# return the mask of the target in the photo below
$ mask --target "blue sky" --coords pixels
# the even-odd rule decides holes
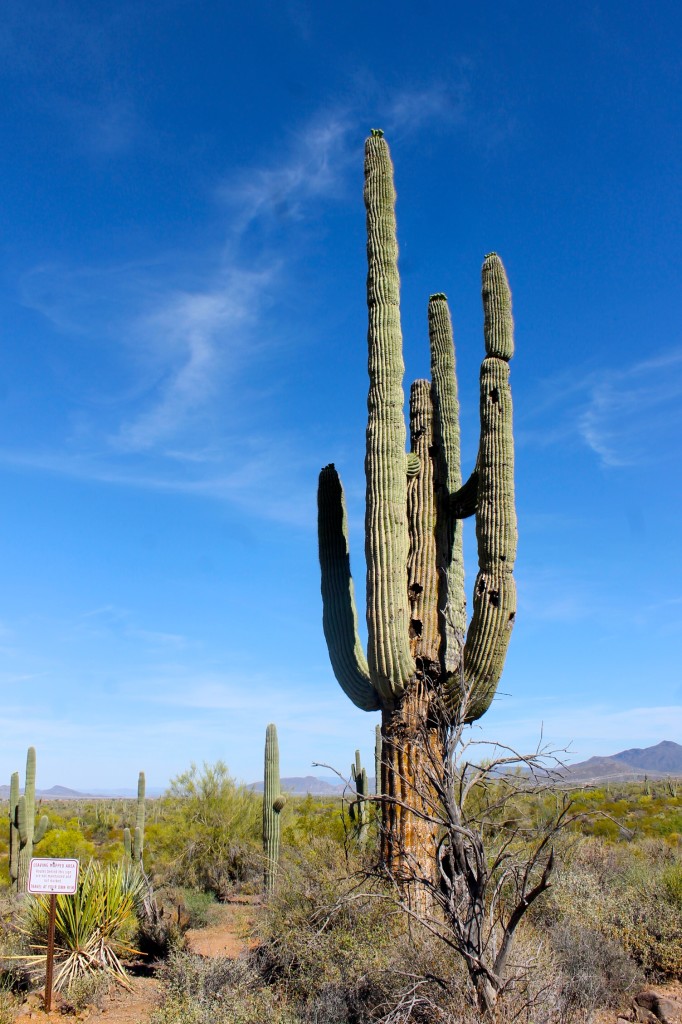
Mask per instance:
[[[384,128],[396,167],[407,385],[428,372],[426,305],[430,292],[448,293],[456,335],[466,466],[472,466],[477,442],[477,374],[482,352],[479,264],[490,249],[504,258],[514,295],[518,350],[512,365],[517,453],[519,614],[498,699],[476,733],[522,746],[572,744],[574,760],[682,735],[682,563],[679,528],[682,411],[680,11],[674,4],[504,2],[494,5],[385,2],[330,5],[294,0],[191,4],[182,0],[121,0],[108,8],[76,0],[5,0],[0,20],[1,89],[0,336],[0,635],[3,690],[0,779],[23,767],[28,744],[38,747],[39,785],[134,786],[140,768],[154,787],[196,762],[224,759],[239,778],[260,779],[266,723],[279,724],[282,774],[306,774],[315,760],[346,770],[357,745],[370,763],[376,717],[353,709],[332,676],[322,635],[315,516],[316,473],[333,460],[348,491],[356,588],[363,594],[363,454],[367,379],[362,146],[370,127]],[[476,571],[469,531],[469,581]]]

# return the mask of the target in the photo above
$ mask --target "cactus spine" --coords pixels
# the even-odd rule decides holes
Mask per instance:
[[[512,412],[508,362],[514,352],[511,297],[502,263],[495,253],[486,256],[482,268],[485,355],[480,374],[480,437],[477,461],[470,479],[461,484],[459,414],[452,327],[445,295],[434,293],[428,303],[428,329],[431,353],[431,381],[415,381],[410,392],[410,452],[405,455],[406,429],[403,414],[403,368],[393,173],[388,147],[380,131],[374,129],[365,146],[365,203],[367,212],[369,389],[365,466],[367,486],[365,528],[368,646],[366,659],[359,640],[350,566],[345,502],[340,481],[333,464],[321,470],[318,493],[319,550],[322,575],[323,626],[335,675],[349,698],[361,709],[382,711],[381,794],[391,798],[382,803],[382,855],[396,876],[407,859],[422,864],[433,855],[433,833],[410,807],[427,812],[430,799],[427,764],[438,751],[438,720],[476,721],[490,706],[499,680],[517,607],[512,572],[516,553],[516,520],[514,502]],[[474,588],[472,618],[467,632],[461,519],[475,513],[479,568]]]
[[[136,821],[134,831],[132,835],[129,827],[124,828],[124,847],[126,854],[133,862],[142,866],[143,861],[145,817],[146,812],[145,799],[146,786],[144,772],[139,772],[138,782],[136,814]]]
[[[268,724],[266,731],[264,766],[263,827],[264,872],[264,884],[266,895],[271,894],[275,884],[280,848],[280,814],[286,802],[286,797],[281,793],[279,769],[279,752],[276,725]]]
[[[369,826],[369,817],[367,799],[369,792],[368,780],[366,769],[362,767],[360,751],[356,749],[354,762],[351,766],[351,774],[355,786],[356,796],[350,805],[350,815],[356,826],[357,839],[360,846],[365,843]]]
[[[36,752],[34,747],[29,747],[27,754],[24,794],[20,796],[19,773],[13,773],[10,786],[9,817],[9,837],[10,841],[9,862],[10,878],[17,892],[25,892],[27,888],[30,861],[33,856],[34,848],[44,837],[48,824],[48,817],[44,814],[36,827],[35,818]]]

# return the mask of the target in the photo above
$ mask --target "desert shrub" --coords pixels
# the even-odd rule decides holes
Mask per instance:
[[[102,1010],[110,989],[109,981],[104,973],[84,975],[76,977],[68,988],[66,995],[61,1004],[61,1012],[79,1013],[88,1008],[94,1008]]]
[[[282,825],[282,845],[292,847],[307,845],[311,837],[318,839],[330,839],[343,846],[348,830],[348,822],[344,815],[343,802],[338,798],[320,798],[309,794],[302,798],[290,799],[285,807]]]
[[[212,909],[216,907],[216,901],[214,893],[195,889],[181,889],[174,890],[173,897],[178,911],[178,915],[189,928],[202,928],[207,926],[210,920]]]
[[[160,973],[164,994],[162,1005],[152,1016],[150,1024],[261,1024],[266,1020],[275,1024],[302,1024],[299,1019],[288,1014],[285,1008],[279,1006],[274,992],[268,989],[246,961],[223,958],[207,958],[183,951],[174,951]]]
[[[181,887],[203,889],[224,898],[233,890],[236,884],[260,878],[262,870],[261,835],[262,802],[259,797],[233,780],[222,761],[212,765],[205,765],[200,772],[195,765],[172,781],[163,802],[162,820],[146,828],[145,855],[154,866],[155,873],[164,881]]]
[[[682,875],[679,859],[663,839],[647,839],[635,844],[611,844],[596,838],[583,840],[566,853],[543,912],[548,924],[557,921],[596,932],[620,946],[653,979],[679,975],[682,970],[682,917],[678,895],[679,880]]]
[[[625,998],[643,979],[637,966],[620,945],[591,928],[568,923],[556,924],[551,933],[551,941],[557,963],[566,978],[561,987],[561,1001],[566,1010],[587,1013],[597,1008],[616,1007],[622,1004]]]
[[[39,857],[49,857],[60,858],[64,857],[77,858],[83,861],[87,861],[94,857],[96,850],[95,844],[85,837],[76,823],[68,823],[67,827],[61,828],[52,828],[48,830],[37,851]]]

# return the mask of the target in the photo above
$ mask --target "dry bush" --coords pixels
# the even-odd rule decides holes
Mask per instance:
[[[652,980],[679,976],[682,971],[682,914],[680,910],[680,881],[682,870],[678,856],[664,840],[649,839],[639,842],[612,844],[597,838],[587,838],[579,841],[565,856],[543,913],[547,924],[558,920],[575,929],[586,929],[604,937],[623,949]]]

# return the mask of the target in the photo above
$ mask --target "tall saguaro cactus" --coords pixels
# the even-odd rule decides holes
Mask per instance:
[[[263,828],[264,872],[264,889],[268,895],[274,890],[280,849],[280,814],[286,802],[286,796],[281,793],[279,767],[279,752],[276,725],[268,724],[266,731],[264,766]]]
[[[47,829],[48,819],[46,815],[42,816],[36,827],[35,818],[36,751],[34,747],[29,747],[27,754],[24,794],[20,795],[19,772],[14,773],[11,777],[9,809],[9,828],[10,844],[9,859],[10,879],[17,892],[25,892],[28,885],[29,865],[34,852],[34,848],[43,838]]]
[[[136,821],[134,831],[132,835],[129,827],[124,828],[124,847],[127,855],[133,862],[142,866],[143,861],[144,839],[146,808],[145,800],[146,788],[145,773],[140,771],[138,781],[136,815]]]
[[[369,390],[365,464],[366,480],[365,552],[367,557],[367,658],[360,644],[350,567],[345,503],[341,484],[333,464],[321,470],[318,493],[320,562],[322,574],[323,626],[335,675],[349,698],[362,710],[382,712],[381,774],[383,859],[397,876],[409,861],[421,867],[433,853],[433,835],[422,819],[429,802],[428,773],[440,740],[436,723],[445,715],[467,722],[477,720],[490,706],[500,677],[516,612],[513,570],[516,552],[512,410],[508,365],[513,352],[511,297],[503,266],[497,254],[486,255],[482,270],[485,355],[480,372],[480,436],[477,460],[470,478],[461,484],[459,412],[452,328],[446,296],[434,293],[428,302],[428,330],[431,353],[431,379],[413,383],[409,403],[410,452],[406,453],[402,352],[393,171],[388,148],[381,131],[373,131],[365,146],[365,202],[367,214]],[[473,613],[467,630],[461,520],[475,513],[479,569],[473,592]]]

